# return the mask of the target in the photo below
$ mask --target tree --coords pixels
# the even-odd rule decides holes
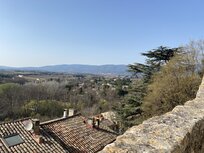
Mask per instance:
[[[151,77],[154,73],[159,71],[162,65],[167,64],[170,59],[176,54],[174,53],[178,53],[181,51],[180,48],[170,48],[161,46],[156,49],[151,50],[146,52],[147,53],[142,53],[142,55],[147,57],[146,62],[146,64],[137,63],[129,65],[129,71],[132,72],[138,77],[138,75],[142,75],[145,83],[148,83],[151,79]]]
[[[180,52],[179,48],[169,48],[161,46],[156,49],[151,50],[145,53],[142,53],[142,55],[147,57],[146,64],[137,63],[129,65],[129,71],[136,75],[138,79],[135,81],[133,81],[127,95],[125,96],[124,100],[114,107],[118,117],[118,121],[120,122],[120,127],[123,131],[129,127],[136,124],[139,124],[142,112],[141,106],[143,102],[144,97],[146,94],[148,84],[151,82],[151,78],[153,74],[159,71],[163,65],[166,65],[175,54]]]
[[[145,92],[145,88],[141,79],[138,79],[134,81],[130,87],[128,95],[125,96],[124,100],[123,100],[115,106],[112,108],[116,111],[117,119],[120,124],[121,133],[122,132],[123,132],[129,127],[130,127],[138,122],[137,121],[138,116],[140,116],[142,112],[141,107],[142,102]]]
[[[204,40],[197,40],[195,41],[191,41],[187,44],[188,45],[182,46],[183,52],[187,53],[186,55],[190,56],[192,58],[189,58],[193,64],[192,63],[191,68],[195,69],[201,77],[203,76],[204,72]]]
[[[49,119],[59,117],[63,116],[62,115],[62,111],[63,113],[64,108],[68,108],[71,106],[69,105],[61,102],[49,100],[39,100],[41,101],[34,100],[30,100],[25,106],[21,107],[21,113],[25,116],[30,116],[35,117],[37,116],[44,120],[45,119]]]
[[[20,86],[17,84],[11,83],[7,83],[5,84],[1,84],[0,87],[0,100],[1,98],[0,105],[0,117],[5,117],[6,115],[10,115],[8,116],[13,117],[14,115],[14,111],[18,109],[15,108],[20,105],[22,105],[22,102],[18,103],[21,99],[21,93],[20,93],[21,91]]]
[[[194,98],[198,89],[201,79],[197,72],[196,74],[195,63],[195,58],[188,53],[184,54],[175,56],[175,57],[170,60],[168,64],[162,67],[161,71],[153,75],[152,79],[152,83],[148,85],[148,89],[147,94],[144,98],[144,101],[142,105],[142,109],[145,113],[145,115],[149,117],[162,114],[171,110],[176,106],[179,105],[183,105],[185,102]]]
[[[179,51],[179,48],[170,48],[161,46],[156,49],[151,50],[146,53],[142,53],[142,55],[147,57],[150,60],[147,60],[147,62],[150,61],[154,63],[156,65],[161,65],[159,66],[163,65],[163,64],[168,62],[175,54],[176,53],[180,52]]]

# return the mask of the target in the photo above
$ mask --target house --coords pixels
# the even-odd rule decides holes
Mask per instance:
[[[93,153],[97,152],[101,150],[108,144],[112,142],[116,139],[117,135],[115,132],[105,125],[101,121],[94,118],[86,118],[79,114],[75,114],[73,110],[69,110],[69,114],[67,116],[67,110],[65,110],[62,118],[60,118],[40,123],[39,120],[29,118],[0,124],[0,153],[62,153]]]
[[[23,119],[12,122],[2,123],[0,125],[0,153],[42,153],[40,152],[48,153],[52,153],[50,152],[57,153],[66,153],[68,152],[43,129],[41,127],[40,132],[40,136],[31,131],[27,131],[24,126],[23,122],[27,120],[30,120],[30,118],[26,119]],[[39,141],[41,138],[41,142]]]

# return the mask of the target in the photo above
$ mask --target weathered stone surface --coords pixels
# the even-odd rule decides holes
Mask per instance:
[[[103,149],[100,153],[204,153],[204,78],[198,90],[195,100],[190,101],[186,102],[184,106],[179,106],[175,107],[172,111],[160,116],[153,117],[143,122],[143,124],[136,126],[134,126],[126,131],[123,135],[117,137],[116,141],[110,144]]]

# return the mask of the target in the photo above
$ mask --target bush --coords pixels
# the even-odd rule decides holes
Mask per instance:
[[[149,116],[158,115],[162,114],[171,110],[176,106],[178,105],[182,105],[187,101],[194,98],[198,89],[201,80],[200,76],[196,73],[195,68],[192,68],[192,65],[194,65],[193,59],[189,60],[189,54],[188,57],[184,55],[179,55],[175,57],[168,63],[168,64],[162,67],[161,71],[153,75],[152,83],[148,86],[148,89],[147,94],[144,98],[144,101],[142,105],[142,109],[148,117]]]

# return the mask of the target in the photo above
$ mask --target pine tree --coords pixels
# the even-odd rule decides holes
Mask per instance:
[[[129,65],[129,71],[131,72],[138,77],[141,75],[142,75],[145,83],[147,83],[150,81],[151,77],[154,73],[159,71],[162,65],[167,64],[170,59],[177,53],[177,54],[181,52],[181,48],[170,48],[161,46],[156,49],[151,50],[146,52],[147,53],[142,53],[142,55],[147,57],[146,64],[137,63]]]
[[[147,57],[146,64],[137,63],[129,65],[129,71],[133,73],[138,79],[132,82],[127,94],[124,99],[121,103],[114,107],[115,111],[117,112],[118,120],[120,123],[120,127],[123,131],[127,129],[129,127],[136,124],[140,123],[139,119],[142,113],[141,105],[142,105],[144,97],[146,94],[147,88],[153,74],[157,72],[161,69],[161,66],[167,64],[170,59],[177,53],[179,52],[179,48],[169,48],[161,46],[156,49],[151,50],[146,53],[142,53],[142,55]]]

